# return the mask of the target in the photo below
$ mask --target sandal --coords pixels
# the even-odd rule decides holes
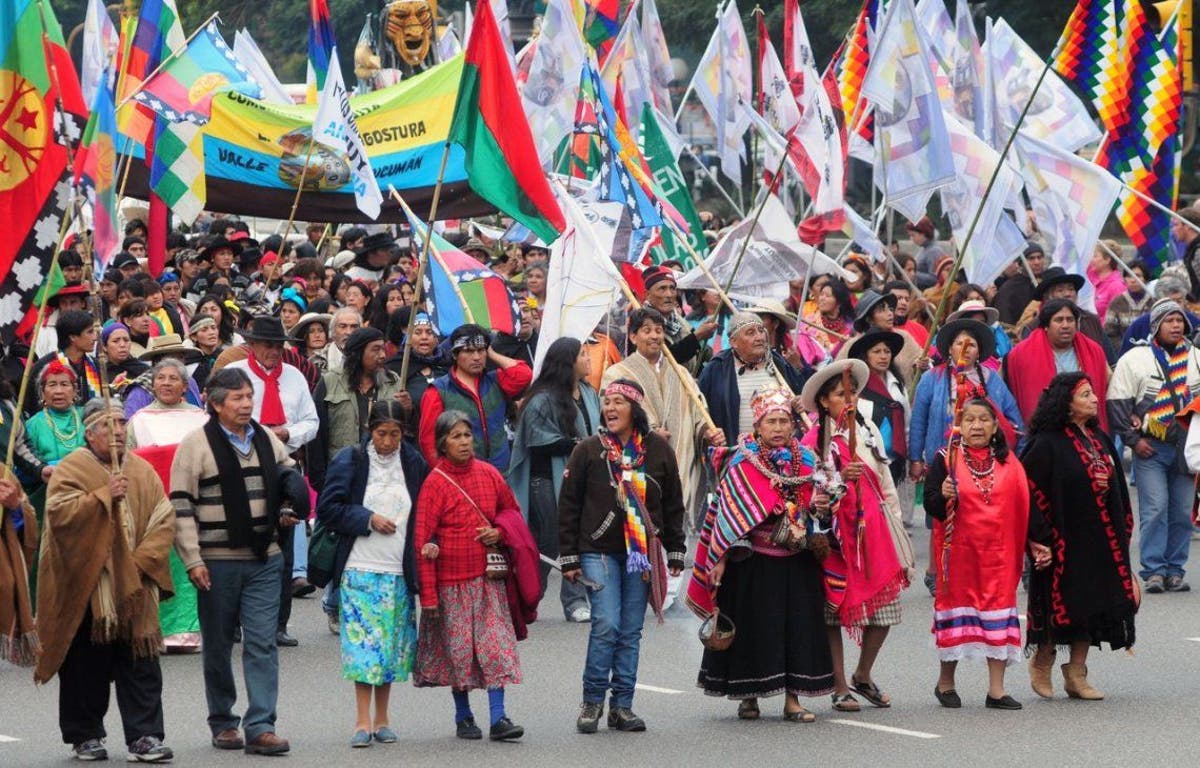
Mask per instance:
[[[759,718],[761,713],[756,699],[744,699],[738,704],[737,715],[739,719],[748,720],[755,720]]]
[[[785,709],[783,715],[784,721],[804,723],[812,723],[816,721],[816,715],[808,709],[801,706],[799,709],[792,711]]]
[[[843,712],[857,712],[861,711],[861,706],[851,693],[840,694],[832,694],[832,709]]]
[[[851,686],[853,690],[863,696],[869,703],[878,708],[888,708],[891,706],[890,697],[884,692],[873,682],[859,682],[852,675],[851,682]]]

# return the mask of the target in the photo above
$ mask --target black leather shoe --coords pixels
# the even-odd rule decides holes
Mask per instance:
[[[489,735],[489,739],[493,741],[508,741],[520,739],[524,734],[523,727],[516,725],[507,717],[503,717],[490,727]]]
[[[1007,694],[999,698],[994,698],[989,695],[986,696],[985,703],[986,708],[1006,710],[1019,710],[1023,709],[1023,705]]]
[[[961,708],[962,704],[961,699],[955,689],[950,689],[946,691],[942,691],[935,685],[934,693],[938,701],[943,707],[950,708]]]
[[[285,631],[277,631],[276,636],[276,642],[278,647],[295,647],[299,645],[299,641]]]
[[[646,730],[646,723],[629,708],[617,707],[610,707],[610,711],[607,720],[607,725],[609,729],[614,729],[627,732],[638,732]]]
[[[456,727],[456,737],[469,740],[481,740],[483,735],[482,731],[477,725],[473,717],[469,717],[457,722]]]

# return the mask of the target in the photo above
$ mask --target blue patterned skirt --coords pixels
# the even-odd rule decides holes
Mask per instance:
[[[414,597],[410,595],[402,575],[346,569],[340,582],[341,654],[344,679],[376,686],[408,680],[414,663],[416,644],[416,628],[414,620]]]

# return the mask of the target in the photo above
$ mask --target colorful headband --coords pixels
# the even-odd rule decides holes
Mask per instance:
[[[643,393],[639,391],[634,387],[620,382],[613,382],[604,389],[603,395],[606,397],[616,395],[621,396],[633,403],[642,404],[644,397]]]
[[[48,376],[65,374],[71,379],[72,383],[76,382],[78,377],[76,373],[68,364],[64,363],[62,359],[55,357],[50,360],[41,371],[38,378],[40,384],[44,384]]]
[[[289,301],[295,304],[300,308],[301,312],[306,312],[308,303],[304,296],[296,288],[290,287],[282,291],[280,299],[281,304],[285,301]]]
[[[792,397],[782,389],[774,388],[760,391],[754,394],[751,400],[750,406],[753,418],[753,423],[757,425],[764,417],[773,412],[781,412],[792,415]]]
[[[451,351],[454,352],[467,348],[472,349],[487,349],[490,345],[486,336],[482,334],[474,334],[461,336],[453,342],[451,346]]]
[[[426,326],[433,327],[433,323],[427,312],[418,312],[413,320],[413,327]]]

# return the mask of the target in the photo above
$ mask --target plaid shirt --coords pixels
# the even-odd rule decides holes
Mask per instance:
[[[492,521],[500,510],[520,510],[519,505],[501,473],[486,462],[473,458],[467,465],[461,467],[443,458],[431,472],[422,487],[417,503],[414,546],[418,556],[418,570],[421,607],[438,607],[438,586],[468,581],[483,576],[486,564],[486,547],[477,540],[478,529],[485,524],[480,514]],[[436,560],[425,559],[419,554],[422,547],[431,540],[439,546],[439,554]]]

